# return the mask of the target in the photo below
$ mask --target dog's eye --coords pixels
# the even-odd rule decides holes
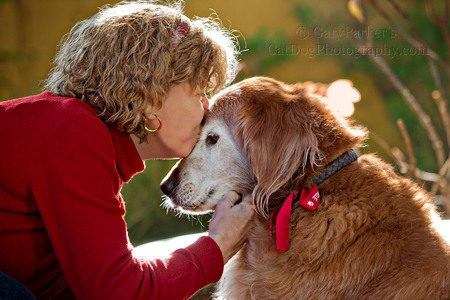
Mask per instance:
[[[208,145],[212,145],[216,144],[219,139],[219,136],[214,134],[209,134],[206,139],[206,144]]]

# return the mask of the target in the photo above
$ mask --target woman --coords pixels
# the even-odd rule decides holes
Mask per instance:
[[[234,43],[213,21],[201,20],[191,21],[183,16],[179,7],[168,7],[144,2],[124,3],[104,9],[91,18],[76,25],[62,42],[46,84],[46,91],[38,95],[0,103],[0,239],[0,270],[21,282],[39,299],[58,298],[103,299],[183,299],[193,294],[200,288],[219,280],[225,262],[240,249],[245,239],[247,225],[254,212],[248,196],[239,204],[237,194],[230,192],[217,208],[210,224],[209,236],[201,238],[186,248],[175,251],[167,260],[146,261],[133,257],[124,219],[125,210],[120,191],[123,183],[129,181],[133,175],[144,170],[143,159],[184,157],[189,154],[197,140],[203,118],[209,107],[205,92],[215,93],[231,80],[236,61]],[[231,228],[233,235],[226,235]]]

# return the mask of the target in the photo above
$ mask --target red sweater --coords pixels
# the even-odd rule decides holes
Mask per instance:
[[[145,169],[134,145],[127,134],[107,127],[96,115],[92,107],[80,100],[56,96],[47,91],[39,95],[0,103],[0,270],[12,276],[24,284],[39,298],[46,299],[57,296],[65,299],[72,293],[79,299],[179,299],[187,298],[200,288],[218,280],[223,272],[223,260],[219,247],[210,237],[203,237],[189,247],[175,251],[168,259],[148,261],[133,257],[124,217],[125,212],[124,203],[120,193],[123,182],[128,182],[133,175]]]

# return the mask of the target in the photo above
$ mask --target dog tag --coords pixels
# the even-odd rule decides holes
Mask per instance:
[[[312,185],[311,189],[303,188],[300,197],[299,204],[305,208],[311,211],[314,211],[320,203],[320,195],[318,190],[317,185]]]
[[[270,237],[269,246],[266,252],[267,254],[270,250],[272,241],[273,230],[273,226],[276,221],[276,241],[277,251],[279,254],[287,250],[289,246],[289,236],[290,218],[292,207],[292,202],[297,196],[300,190],[295,190],[289,194],[289,195],[284,201],[281,207],[276,210],[271,214],[270,219],[270,224],[269,228],[270,232]],[[302,189],[299,202],[300,205],[311,211],[314,211],[320,203],[320,196],[317,185],[313,185],[310,189],[306,188]]]

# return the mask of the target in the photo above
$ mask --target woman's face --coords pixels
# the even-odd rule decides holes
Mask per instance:
[[[157,111],[152,113],[157,115],[162,123],[161,129],[154,133],[148,133],[148,147],[157,147],[159,154],[157,158],[181,158],[185,157],[191,152],[197,141],[200,133],[202,121],[209,108],[209,102],[204,91],[194,90],[189,82],[185,82],[172,86],[169,90],[161,108]],[[159,122],[153,114],[148,115],[147,127],[151,129],[155,129],[159,127]]]

